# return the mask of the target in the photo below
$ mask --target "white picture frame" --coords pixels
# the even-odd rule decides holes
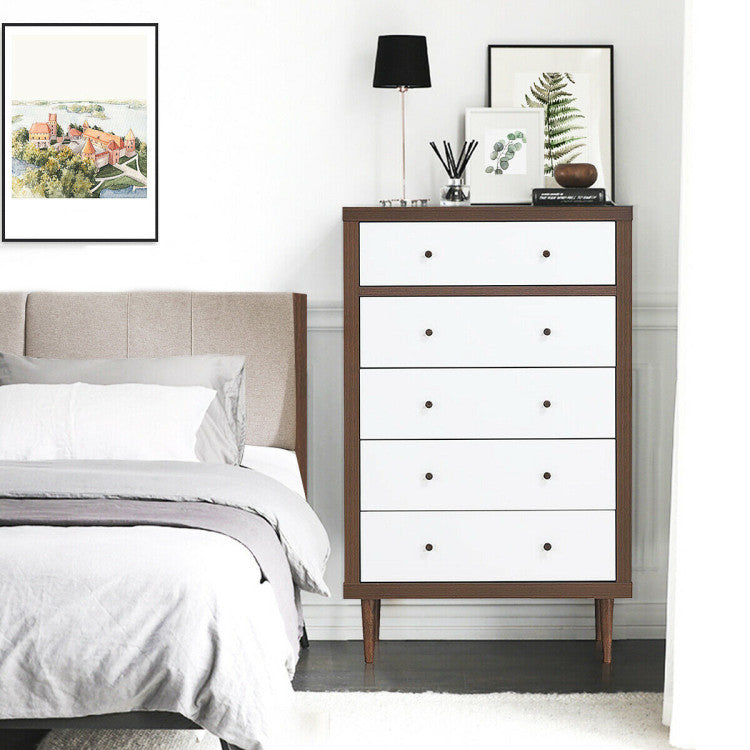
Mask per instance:
[[[467,169],[472,204],[531,204],[532,188],[544,187],[544,136],[543,113],[539,108],[509,108],[467,108],[465,115],[465,132],[467,141],[478,140],[478,145]]]
[[[555,165],[569,160],[594,164],[599,176],[592,187],[605,189],[609,200],[615,200],[613,45],[488,45],[489,107],[545,106],[543,102],[547,95],[545,88],[553,85],[558,97],[566,99],[569,107],[568,120],[563,123],[558,116],[559,127],[564,131],[554,137],[561,160],[553,158],[548,140],[545,149],[545,187],[557,187],[552,173]],[[550,76],[561,76],[558,82],[550,80]]]
[[[2,152],[2,242],[158,242],[158,23],[137,23],[3,23],[2,28],[3,43]],[[123,70],[111,75],[108,65],[67,64],[68,55],[72,60],[126,60]]]

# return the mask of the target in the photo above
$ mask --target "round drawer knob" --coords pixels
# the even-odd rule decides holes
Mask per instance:
[[[432,251],[428,250],[424,252],[424,257],[429,258],[431,258],[433,255]]]
[[[429,543],[425,545],[425,550],[428,551],[428,552],[433,550],[434,548],[432,544]]]
[[[425,475],[425,479],[429,481],[433,479],[433,475],[431,472],[427,472]]]
[[[549,258],[551,254],[549,250],[545,250],[542,252],[542,256],[545,258]]]
[[[547,480],[551,479],[551,475],[552,476],[550,472],[544,472],[543,477],[546,481]]]
[[[551,330],[550,328],[547,328],[543,329],[543,334],[546,336],[550,336],[551,334]]]
[[[551,404],[552,403],[548,400],[544,400],[543,402],[543,406],[546,408],[550,408]]]
[[[425,408],[429,409],[433,407],[433,402],[428,400],[424,403]]]
[[[549,551],[552,549],[552,545],[548,542],[546,542],[545,544],[544,542],[543,548],[545,551]]]
[[[433,335],[433,330],[429,328],[425,330],[425,335],[428,336],[428,337]]]

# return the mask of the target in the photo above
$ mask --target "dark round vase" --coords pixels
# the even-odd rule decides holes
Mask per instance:
[[[594,184],[597,178],[598,174],[596,167],[593,164],[585,163],[558,164],[554,169],[554,178],[559,185],[566,188],[587,188]]]

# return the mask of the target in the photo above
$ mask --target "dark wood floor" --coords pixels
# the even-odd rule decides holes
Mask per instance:
[[[364,665],[361,641],[315,641],[301,656],[294,682],[297,691],[370,691],[484,693],[505,691],[547,693],[596,692],[662,692],[663,685],[665,645],[663,640],[620,640],[614,642],[612,666],[602,665],[596,645],[589,641],[384,641],[379,645],[375,664]],[[0,732],[0,750],[33,750],[44,733]]]
[[[364,665],[361,641],[313,641],[310,649],[302,652],[294,682],[295,689],[302,691],[372,691],[477,693],[504,692],[570,693],[575,692],[661,692],[663,688],[665,644],[663,640],[618,640],[613,644],[613,664],[604,666],[596,643],[589,641],[384,641],[380,642],[374,665]]]

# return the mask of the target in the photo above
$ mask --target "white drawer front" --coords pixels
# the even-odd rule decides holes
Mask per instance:
[[[451,581],[603,581],[616,579],[615,511],[556,511],[516,512],[512,511],[462,512],[361,512],[361,578],[362,582]]]
[[[615,222],[369,222],[360,224],[360,282],[361,286],[480,285],[609,285],[615,283]]]
[[[360,299],[360,361],[362,367],[422,367],[615,366],[616,309],[615,296],[557,297],[366,297]]]
[[[388,440],[362,441],[360,445],[361,509],[366,511],[387,510],[555,510],[615,509],[616,497],[615,468],[615,440]]]
[[[613,438],[615,426],[615,368],[446,369],[360,369],[360,438],[366,439],[432,438]]]

